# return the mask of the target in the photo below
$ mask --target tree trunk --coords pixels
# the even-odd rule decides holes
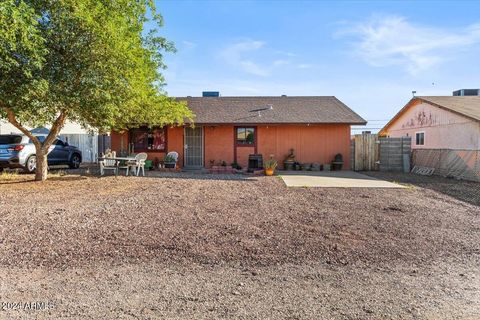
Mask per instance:
[[[47,179],[48,169],[47,155],[48,151],[46,152],[41,148],[36,148],[36,164],[35,181],[44,181]]]
[[[12,124],[24,134],[31,139],[35,146],[36,152],[36,170],[35,181],[44,181],[47,179],[48,169],[47,155],[50,147],[56,138],[63,126],[67,117],[67,113],[66,110],[61,110],[57,118],[52,125],[49,133],[45,139],[45,140],[42,144],[36,136],[35,136],[20,123],[17,121],[16,116],[13,110],[8,107],[4,105],[0,102],[0,107],[6,111],[7,115],[8,121]]]

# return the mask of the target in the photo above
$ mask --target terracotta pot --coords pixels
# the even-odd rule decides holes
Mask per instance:
[[[265,170],[265,174],[268,176],[272,176],[274,173],[274,169],[268,168],[266,169]]]

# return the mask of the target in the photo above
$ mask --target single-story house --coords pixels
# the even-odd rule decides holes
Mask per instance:
[[[264,161],[272,155],[279,163],[279,167],[283,168],[283,161],[293,148],[297,161],[305,163],[330,163],[339,152],[345,161],[344,168],[349,168],[350,150],[350,125],[366,125],[365,120],[336,98],[332,96],[268,97],[203,97],[186,97],[177,99],[186,102],[195,115],[194,125],[188,124],[181,126],[169,126],[162,128],[141,127],[123,132],[112,132],[111,137],[112,150],[122,153],[131,152],[147,152],[150,160],[162,159],[167,152],[174,151],[179,153],[179,166],[187,168],[208,168],[213,164],[224,162],[228,164],[236,163],[244,168],[248,166],[248,157],[252,154],[262,154]]]
[[[403,137],[407,136],[412,137],[412,149],[445,149],[468,150],[480,150],[480,96],[419,96],[411,99],[379,132],[379,136],[396,137]]]
[[[412,99],[393,117],[379,133],[381,136],[392,137],[412,137],[412,164],[415,166],[433,168],[438,175],[453,177],[471,180],[480,181],[480,96],[419,96]]]

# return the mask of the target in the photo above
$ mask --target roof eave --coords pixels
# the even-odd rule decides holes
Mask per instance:
[[[194,121],[193,124],[200,125],[366,125],[367,123],[366,121],[350,122],[204,122]],[[190,122],[184,122],[187,124]]]
[[[405,106],[396,113],[393,118],[389,120],[385,126],[380,130],[378,134],[379,136],[386,135],[388,128],[408,109],[413,102],[418,100],[420,98],[416,97],[413,97],[415,98],[410,99]]]
[[[463,113],[453,109],[447,107],[434,102],[424,98],[420,97],[418,97],[418,99],[426,103],[430,104],[439,108],[456,114],[461,116],[466,117],[470,119],[475,121],[480,122],[480,120],[467,114]]]

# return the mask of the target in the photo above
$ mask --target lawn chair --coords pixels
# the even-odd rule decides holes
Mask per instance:
[[[137,177],[139,174],[141,168],[143,176],[145,176],[145,162],[148,156],[147,153],[140,153],[135,156],[135,160],[128,161],[126,165],[127,166],[127,170],[126,174],[128,177],[129,173],[129,169],[131,169]]]
[[[114,174],[117,175],[118,173],[118,168],[116,162],[116,160],[106,159],[102,159],[104,160],[99,161],[100,169],[100,174],[103,175],[105,174],[105,170],[113,170]],[[114,156],[110,153],[107,153],[105,156],[107,158],[112,157]]]
[[[170,151],[172,152],[168,152],[166,157],[169,158],[169,157],[174,159],[174,168],[178,167],[177,166],[177,163],[179,155],[178,152],[174,151]]]

